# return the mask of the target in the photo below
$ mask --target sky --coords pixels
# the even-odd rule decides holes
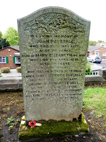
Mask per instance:
[[[97,41],[100,40],[106,41],[106,0],[1,0],[0,3],[0,31],[4,34],[9,27],[12,27],[18,30],[17,25],[17,19],[22,18],[34,12],[35,11],[45,7],[52,6],[57,6],[65,8],[72,11],[83,18],[90,21],[91,23],[90,31],[90,35],[89,40]]]

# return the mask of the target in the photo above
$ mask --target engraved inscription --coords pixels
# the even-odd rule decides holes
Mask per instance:
[[[53,34],[55,35],[47,35],[49,34],[43,35],[36,35],[32,34],[34,35],[29,35],[29,40],[34,42],[31,45],[30,42],[27,43],[29,43],[28,45],[31,50],[36,50],[36,54],[32,54],[28,55],[26,54],[22,54],[22,57],[26,58],[26,57],[30,58],[28,59],[31,64],[38,63],[39,61],[39,65],[42,66],[47,66],[47,68],[45,71],[43,68],[39,70],[37,69],[34,71],[28,71],[26,76],[23,77],[25,78],[29,78],[30,82],[29,84],[28,82],[28,86],[31,86],[31,90],[35,88],[35,86],[41,90],[38,92],[42,92],[43,90],[43,86],[50,86],[48,85],[54,86],[58,86],[58,90],[56,87],[57,90],[61,92],[60,90],[62,86],[67,86],[67,94],[66,93],[64,97],[61,97],[67,101],[68,96],[70,98],[76,98],[80,95],[83,95],[79,92],[83,91],[79,88],[79,84],[82,84],[78,80],[79,77],[83,77],[84,75],[81,69],[70,69],[70,68],[72,64],[76,64],[76,62],[81,61],[82,56],[85,56],[86,58],[86,52],[85,54],[73,53],[71,51],[76,49],[76,47],[79,52],[80,50],[80,45],[75,44],[74,42],[77,37],[78,36],[74,36],[74,41],[71,38],[72,36],[68,34],[69,35],[64,34],[60,35]],[[46,73],[48,73],[48,75],[52,74],[52,76],[54,79],[54,81],[48,83],[40,82],[41,78],[44,78]],[[42,94],[37,95],[32,94],[32,100],[36,100],[33,98],[41,99],[42,97],[48,100],[48,97],[51,97],[51,95],[49,93],[48,95]],[[38,83],[35,83],[35,80],[31,79],[34,78],[34,76]],[[75,88],[73,93],[70,88]],[[59,46],[59,49],[57,49],[57,42]],[[46,89],[46,93],[48,93],[50,91]],[[30,92],[28,87],[28,92],[31,94],[32,91]],[[63,40],[60,38],[64,37],[64,39]],[[52,92],[52,96],[54,95],[55,96]],[[49,39],[46,38],[50,37],[49,38]],[[74,78],[75,76],[76,78],[76,79]],[[37,90],[36,93],[38,93]],[[29,95],[29,96],[30,98],[31,96]],[[67,95],[67,99],[66,96],[66,94]],[[59,100],[62,101],[62,99]],[[56,68],[57,66],[57,70]]]

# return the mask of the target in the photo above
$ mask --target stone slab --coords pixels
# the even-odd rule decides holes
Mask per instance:
[[[22,81],[21,77],[19,78],[16,77],[12,78],[0,78],[0,90],[15,90],[22,89]]]
[[[58,7],[46,7],[48,8],[41,9],[23,18],[18,20],[19,43],[20,45],[22,74],[23,80],[24,104],[26,119],[27,121],[44,119],[47,120],[51,119],[58,120],[64,119],[67,120],[71,120],[74,118],[78,118],[81,113],[82,107],[83,93],[85,74],[86,62],[87,56],[87,52],[89,36],[90,22],[82,18],[71,11]]]
[[[85,80],[85,82],[97,82],[95,81],[100,82],[101,82],[105,81],[101,75],[86,75]]]

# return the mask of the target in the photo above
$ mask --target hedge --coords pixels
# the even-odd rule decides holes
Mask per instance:
[[[1,73],[9,73],[10,71],[10,67],[2,67],[1,69]]]
[[[21,73],[21,66],[16,68],[17,72]]]

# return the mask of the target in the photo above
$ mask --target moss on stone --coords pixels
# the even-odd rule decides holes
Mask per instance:
[[[46,137],[44,138],[50,137],[63,136],[68,134],[69,135],[73,135],[80,134],[82,132],[89,132],[88,125],[85,121],[85,117],[82,112],[81,119],[82,120],[68,121],[63,120],[59,121],[51,120],[47,121],[43,120],[38,121],[43,124],[42,125],[41,127],[37,127],[31,128],[30,126],[26,125],[20,125],[19,132],[19,140],[27,140],[33,138],[42,138]]]
[[[25,121],[25,115],[24,115],[21,120]]]

